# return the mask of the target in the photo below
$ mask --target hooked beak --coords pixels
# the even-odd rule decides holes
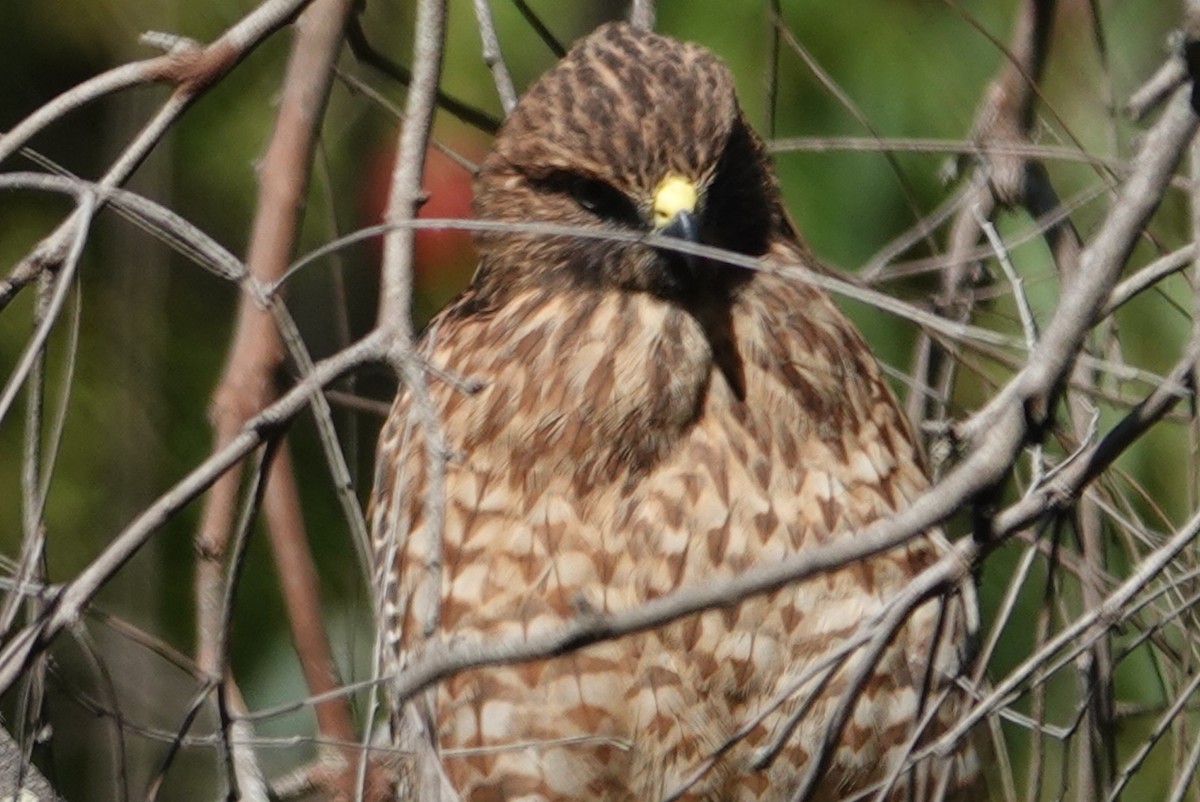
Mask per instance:
[[[653,212],[656,233],[694,243],[699,243],[699,223],[696,211],[698,192],[694,183],[690,180],[678,174],[668,174],[660,183],[654,192]],[[694,254],[674,253],[673,256],[681,258],[690,273],[695,273],[697,258]]]
[[[693,211],[682,210],[675,213],[666,224],[659,229],[659,233],[665,236],[674,237],[693,243],[699,243],[699,227],[697,217]],[[691,254],[680,254],[688,258],[692,258]]]

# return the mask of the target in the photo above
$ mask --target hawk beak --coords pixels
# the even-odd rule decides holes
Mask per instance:
[[[654,192],[653,209],[655,232],[666,236],[678,238],[691,243],[699,243],[699,224],[696,212],[698,192],[694,183],[688,179],[677,174],[669,174],[660,183]],[[675,254],[683,259],[689,269],[693,272],[698,258],[691,254]]]
[[[681,239],[693,243],[699,243],[699,230],[696,215],[691,211],[683,210],[674,214],[668,222],[658,230],[662,235]],[[682,254],[686,257],[693,258],[691,254]]]

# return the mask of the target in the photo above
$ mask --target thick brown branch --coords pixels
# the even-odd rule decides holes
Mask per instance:
[[[354,6],[351,0],[315,0],[300,18],[285,76],[276,124],[261,165],[259,198],[246,261],[251,276],[265,286],[279,281],[285,273],[295,246],[311,172],[313,155],[332,80],[334,64],[343,40],[343,30]],[[264,513],[283,591],[293,638],[309,690],[314,694],[326,693],[340,684],[322,620],[318,581],[308,543],[288,449],[282,446],[266,477]],[[216,451],[227,445],[250,419],[277,397],[275,378],[285,349],[272,312],[250,292],[241,295],[236,329],[223,375],[214,392],[211,411]],[[222,592],[225,552],[230,534],[239,483],[239,471],[231,470],[215,482],[207,497],[198,534],[197,605],[197,662],[202,671],[221,675],[229,657],[221,653],[224,632],[222,606],[232,589]],[[343,742],[355,736],[348,707],[344,699],[331,699],[315,706],[320,732]],[[345,794],[350,795],[353,780],[344,778]]]

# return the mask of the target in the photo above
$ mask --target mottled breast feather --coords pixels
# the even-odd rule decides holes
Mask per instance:
[[[780,275],[782,268],[817,268],[786,220],[764,150],[741,116],[727,70],[706,49],[610,24],[585,39],[520,101],[483,168],[476,207],[484,217],[610,227],[626,223],[593,219],[558,185],[540,183],[555,172],[599,180],[636,206],[666,173],[686,175],[701,188],[702,240],[760,258],[757,272],[708,261],[692,265],[686,287],[653,280],[679,263],[646,244],[499,234],[480,238],[481,268],[472,286],[430,324],[417,346],[433,368],[428,386],[451,456],[445,467],[443,521],[434,532],[425,433],[407,393],[401,391],[381,435],[371,518],[385,650],[400,672],[433,641],[519,638],[556,629],[584,611],[622,611],[682,587],[714,582],[854,533],[911,503],[928,485],[916,442],[865,343],[823,291]],[[842,799],[882,782],[895,783],[887,799],[926,801],[968,791],[979,774],[974,750],[966,744],[952,761],[900,771],[908,753],[952,722],[960,706],[953,680],[962,670],[971,602],[956,594],[924,601],[878,655],[861,688],[849,684],[867,654],[858,648],[865,624],[947,548],[940,533],[930,532],[893,551],[734,605],[550,659],[460,673],[423,700],[446,777],[463,800],[653,800],[674,793],[687,800],[789,800],[833,731],[833,746],[814,800]],[[446,372],[479,381],[479,392],[465,393],[438,378]],[[855,698],[841,732],[831,729],[840,698]],[[778,738],[785,742],[774,760],[758,765],[762,750]]]

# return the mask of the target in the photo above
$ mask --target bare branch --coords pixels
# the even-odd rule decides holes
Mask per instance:
[[[652,0],[632,0],[629,18],[630,24],[637,29],[648,31],[654,31],[656,18],[656,3]]]
[[[44,775],[34,766],[27,761],[20,746],[5,729],[0,728],[0,794],[0,798],[7,798],[22,802],[59,802],[60,798]]]
[[[1126,104],[1126,111],[1133,120],[1140,120],[1152,110],[1167,100],[1188,78],[1186,66],[1180,57],[1172,57],[1162,64],[1152,77],[1130,97]]]
[[[484,63],[489,67],[503,109],[506,115],[511,112],[517,101],[517,94],[507,67],[504,62],[490,7],[489,0],[473,0],[473,6],[482,43]]]
[[[556,58],[561,58],[566,55],[566,50],[554,35],[546,26],[541,19],[529,6],[525,0],[512,0],[513,5]]]
[[[439,422],[428,391],[424,370],[413,349],[411,314],[414,231],[403,224],[414,219],[423,200],[420,187],[445,45],[446,8],[444,0],[420,0],[417,7],[413,80],[409,91],[384,220],[390,227],[384,238],[382,281],[378,326],[392,341],[391,362],[412,398],[417,422],[422,428],[427,458],[426,493],[424,499],[430,558],[420,569],[427,574],[425,597],[418,602],[425,612],[419,623],[428,634],[436,629],[441,615],[441,543],[445,501],[444,484],[446,453]],[[420,723],[436,719],[434,698],[423,698],[419,715],[413,715],[407,697],[391,698],[392,742],[416,749],[419,757],[413,780],[418,797],[440,799],[441,769],[432,735]],[[391,671],[396,657],[388,644],[389,617],[384,612],[382,596],[376,600],[376,671]]]

